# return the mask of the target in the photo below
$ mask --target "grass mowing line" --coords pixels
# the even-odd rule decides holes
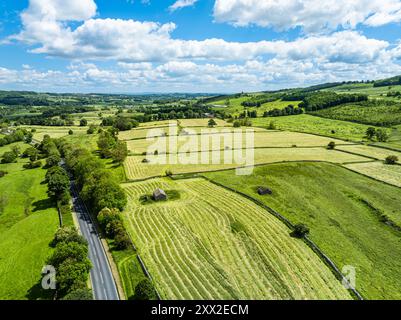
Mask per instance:
[[[400,233],[385,224],[377,210],[385,214],[394,222],[400,224],[401,220],[398,210],[399,206],[396,200],[401,193],[398,189],[366,178],[336,165],[317,163],[319,164],[302,164],[270,165],[257,169],[253,175],[245,177],[235,176],[234,172],[211,174],[205,174],[210,178],[240,191],[283,213],[295,223],[304,222],[311,228],[311,238],[324,252],[332,260],[341,268],[345,265],[352,265],[356,267],[357,275],[357,290],[365,297],[371,299],[385,298],[390,299],[399,296],[399,279],[397,271],[400,264],[401,251],[399,245]],[[255,190],[255,186],[267,184],[274,191],[272,196],[259,196]],[[374,239],[368,237],[372,231],[377,235]],[[366,200],[371,204],[368,208],[361,200]],[[369,208],[376,208],[374,212]]]
[[[294,230],[294,225],[286,218],[282,215],[265,204],[250,196],[237,190],[224,185],[217,182],[207,177],[203,176],[203,178],[212,183],[216,185],[224,188],[228,190],[236,193],[250,200],[263,208],[271,214],[287,225],[290,229]],[[311,239],[306,236],[303,240],[319,255],[324,263],[329,266],[337,278],[342,281],[348,281],[335,264]],[[359,292],[354,288],[350,289],[358,299],[363,300],[363,298]]]
[[[247,273],[249,268],[256,269],[251,272],[256,272],[254,277],[264,279],[266,270],[257,262],[259,258],[253,255],[262,249],[250,243],[251,247],[254,246],[254,252],[249,251],[250,246],[238,246],[237,240],[240,244],[243,238],[233,235],[228,223],[227,216],[223,214],[224,219],[212,218],[223,209],[217,207],[218,211],[216,213],[215,201],[213,200],[207,201],[203,204],[198,203],[206,199],[212,199],[218,191],[224,193],[229,192],[210,184],[204,180],[191,181],[184,184],[178,184],[172,180],[160,179],[161,180],[149,181],[136,183],[131,186],[126,185],[125,188],[129,189],[130,203],[129,213],[126,218],[130,220],[130,235],[134,237],[134,241],[138,244],[142,251],[151,253],[142,257],[145,259],[149,269],[163,295],[168,293],[172,294],[171,288],[177,284],[182,293],[194,282],[185,283],[185,288],[180,284],[179,280],[186,279],[191,279],[183,277],[180,270],[184,270],[192,277],[200,272],[204,272],[205,268],[202,264],[209,260],[204,258],[213,253],[211,262],[215,259],[216,263],[222,267],[221,271],[214,269],[215,264],[207,264],[207,270],[216,270],[211,273],[217,275],[226,269],[227,284],[232,288],[239,286],[249,288],[248,293],[253,297],[263,296],[265,298],[271,294],[266,291],[262,292],[264,286],[258,288],[260,280],[257,285],[249,279],[253,279],[250,274],[244,278],[246,282],[233,273],[230,268],[223,268],[227,261],[234,261],[234,265],[241,268],[241,271]],[[149,193],[149,189],[154,188],[155,184],[168,184],[170,189],[180,189],[182,193],[180,200],[169,203],[147,205],[146,207],[140,205],[138,199],[143,192]],[[275,219],[270,222],[277,228],[276,232],[269,232],[274,235],[261,234],[264,244],[263,249],[270,248],[272,243],[273,239],[278,237],[277,232],[282,235],[285,234],[285,241],[288,241],[295,247],[287,253],[286,264],[294,259],[293,252],[301,250],[303,253],[306,249],[308,259],[315,259],[321,269],[324,265],[320,260],[316,258],[314,253],[305,247],[299,242],[289,237],[283,226]],[[155,260],[154,253],[159,251],[163,253],[157,256],[160,258],[166,257],[171,254],[175,255],[180,254],[180,258],[184,259],[191,259],[198,268],[191,268],[191,262],[186,265],[191,269],[182,269],[174,267],[174,263],[179,263],[178,266],[182,267],[181,263],[172,260],[167,266],[170,270],[169,277],[159,275],[165,274],[164,269],[167,265],[161,265]],[[211,246],[215,246],[216,242],[208,238],[220,232],[231,241],[226,242],[231,245],[230,249],[226,251],[227,246],[221,247],[219,251],[224,253],[222,258],[211,250]],[[329,295],[333,297],[344,294],[343,288],[339,286],[340,291],[334,291],[338,293],[328,292],[322,289],[315,288],[318,292],[310,291],[310,285],[303,284],[299,281],[299,285],[305,290],[307,296],[311,298],[316,297],[320,297]],[[324,267],[319,274],[319,281],[314,283],[320,283],[323,287],[323,283],[331,283],[335,288],[338,284],[329,270]],[[304,260],[306,258],[304,254],[300,254],[293,263],[300,268],[293,271],[285,268],[287,275],[285,279],[289,280],[294,276],[299,279],[298,269],[304,271],[304,262],[300,265],[298,259]],[[203,225],[211,221],[218,223],[220,226],[219,228],[214,222],[211,227],[217,228],[214,232],[207,232],[197,233],[193,226]],[[248,215],[242,210],[237,210],[233,211],[228,209],[227,204],[219,204],[224,207],[223,211],[230,215],[234,214],[237,218],[249,220]],[[255,210],[255,213],[259,218],[262,224],[265,224],[266,214],[258,207],[251,203],[247,203],[250,207],[251,211]],[[221,281],[219,280],[215,284],[216,279],[220,279],[220,276],[214,278],[208,276],[209,281],[214,282],[213,287],[218,288],[216,292],[222,295],[225,290],[221,286]],[[284,287],[289,289],[292,295],[299,297],[303,296],[302,292],[295,287],[291,288],[293,284],[287,283]],[[201,219],[206,216],[209,217],[207,213],[210,210],[215,213],[207,219],[203,219],[201,223],[197,223],[191,220]],[[239,256],[241,261],[250,257],[254,257],[254,259],[250,259],[250,265],[244,269],[244,262],[239,262]],[[282,255],[281,249],[271,251],[272,258]],[[199,241],[209,249],[207,251],[203,250],[199,251]],[[277,298],[278,296],[283,298],[289,296],[283,292],[281,293],[273,294]],[[241,248],[248,248],[249,255],[240,253]],[[150,223],[147,227],[137,221],[146,218],[146,223]],[[267,263],[271,263],[271,261],[285,261],[279,258],[277,259],[268,259]],[[131,227],[139,223],[137,233]],[[145,231],[152,233],[148,235],[139,235]],[[180,273],[180,279],[176,280],[176,272]],[[230,193],[221,197],[223,198],[234,195]],[[196,292],[191,290],[191,293],[187,292],[192,297]],[[233,254],[230,250],[234,249],[239,254]],[[261,231],[255,228],[258,237]],[[154,243],[166,244],[161,247]],[[205,193],[209,194],[205,197],[199,195]],[[193,222],[188,227],[188,219]],[[326,279],[322,282],[322,273]],[[179,244],[181,248],[173,249]],[[186,215],[186,219],[182,219],[182,215]],[[270,241],[265,238],[273,237]],[[242,198],[240,199],[238,203],[242,203]],[[270,245],[265,245],[267,240]],[[248,206],[244,206],[248,212]],[[172,245],[166,245],[173,241]],[[308,277],[302,277],[302,279],[308,279]],[[240,281],[233,281],[233,278]],[[181,207],[186,209],[181,211]],[[210,289],[209,293],[214,293]],[[221,224],[225,225],[221,228]],[[191,236],[194,232],[195,236]],[[163,239],[171,239],[169,240],[161,240]],[[138,210],[140,207],[142,210]],[[266,277],[265,281],[268,281]]]

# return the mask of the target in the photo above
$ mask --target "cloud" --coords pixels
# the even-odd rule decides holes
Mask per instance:
[[[339,27],[349,29],[353,29],[359,24],[363,24],[371,26],[380,26],[393,22],[397,22],[401,21],[401,0],[338,0],[334,1],[330,0],[279,0],[281,1],[267,0],[263,1],[257,0],[216,0],[214,7],[214,17],[217,22],[227,22],[237,26],[241,26],[256,25],[264,27],[272,27],[280,31],[300,27],[307,33],[311,32],[315,33],[330,30],[335,30]]]
[[[177,0],[174,4],[169,7],[170,12],[171,11],[175,11],[179,9],[181,9],[185,7],[189,7],[195,5],[195,3],[199,0]]]
[[[33,46],[32,52],[44,54],[51,56],[83,60],[115,60],[128,63],[153,62],[166,62],[174,60],[219,61],[245,61],[253,59],[279,56],[297,60],[309,56],[316,58],[348,62],[359,61],[363,63],[377,59],[385,50],[389,44],[384,41],[369,39],[355,31],[345,31],[322,36],[313,36],[305,38],[301,38],[291,42],[279,41],[264,41],[243,43],[226,41],[222,39],[188,40],[173,39],[172,34],[176,27],[174,23],[161,24],[153,22],[141,22],[132,20],[112,19],[95,19],[96,7],[92,0],[73,0],[69,9],[67,4],[63,6],[44,6],[51,0],[31,0],[29,8],[22,14],[23,30],[11,39],[23,42]],[[74,29],[68,25],[68,21],[85,19]]]
[[[52,0],[31,0],[28,9],[21,14],[22,31],[8,40],[21,42],[30,46],[31,52],[52,57],[61,57],[71,60],[72,64],[64,71],[38,71],[31,67],[18,70],[0,68],[0,82],[3,87],[38,88],[68,91],[141,92],[148,91],[193,91],[226,92],[263,90],[314,84],[322,82],[379,78],[401,73],[401,45],[392,46],[389,42],[369,38],[357,31],[351,30],[306,34],[292,41],[280,41],[235,42],[222,39],[186,40],[174,38],[173,33],[177,26],[173,23],[144,22],[132,20],[97,18],[97,7],[93,0],[74,0],[70,1]],[[323,24],[327,28],[334,28],[339,23],[350,28],[362,21],[366,24],[378,24],[387,19],[375,14],[366,17],[365,11],[361,11],[360,15],[350,12],[348,18],[339,17],[336,10],[344,10],[336,5],[327,9],[325,0],[321,0],[322,5],[309,10],[308,20],[303,5],[308,0],[283,0],[282,9],[295,10],[299,14],[284,13],[278,14],[273,1],[266,0],[262,4],[270,5],[277,19],[287,18],[280,25],[281,29],[301,25],[309,31]],[[395,13],[398,1],[383,0],[384,6],[380,12]],[[109,61],[110,69],[100,68],[97,63],[104,60]],[[235,12],[238,1],[233,0],[227,12]],[[244,24],[253,15],[245,10],[243,18]],[[330,10],[330,14],[319,15],[318,11]],[[268,15],[260,15],[260,19],[267,19],[273,25]],[[330,25],[325,19],[329,16],[333,16]],[[350,1],[354,7],[362,1]],[[396,14],[392,14],[390,19],[397,20]],[[216,7],[224,2],[216,0]],[[251,4],[252,0],[242,1]],[[393,7],[387,5],[394,2]]]

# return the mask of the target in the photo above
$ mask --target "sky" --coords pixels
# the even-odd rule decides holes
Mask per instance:
[[[0,0],[0,90],[27,90],[47,92],[119,93],[159,93],[170,92],[225,93],[262,91],[294,87],[302,87],[327,82],[380,79],[401,74],[401,0],[165,0]]]

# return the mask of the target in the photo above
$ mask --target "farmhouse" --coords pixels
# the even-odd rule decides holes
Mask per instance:
[[[167,194],[161,189],[159,188],[155,190],[153,194],[153,197],[155,201],[160,201],[167,200]]]
[[[257,191],[259,195],[265,195],[269,194],[270,195],[272,194],[272,190],[266,187],[258,187]]]

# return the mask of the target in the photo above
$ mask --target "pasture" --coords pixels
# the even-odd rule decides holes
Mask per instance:
[[[289,236],[290,230],[277,219],[255,204],[232,192],[201,179],[175,181],[165,178],[123,185],[129,197],[129,206],[123,215],[130,234],[154,280],[157,289],[164,299],[350,299],[350,295],[327,267],[303,241]],[[139,200],[142,195],[152,193],[156,187],[179,192],[180,198],[166,202],[142,205]]]
[[[381,162],[371,162],[367,163],[363,163],[347,164],[346,167],[357,172],[385,182],[394,186],[401,187],[401,166],[397,165],[386,165]]]
[[[133,154],[140,155],[146,152],[151,153],[156,151],[161,152],[169,152],[171,146],[177,145],[177,151],[186,152],[188,149],[192,151],[221,150],[228,148],[249,148],[254,146],[256,148],[280,148],[303,147],[326,147],[329,142],[333,141],[338,145],[347,145],[350,143],[344,141],[325,137],[301,133],[282,131],[268,131],[255,128],[241,129],[225,128],[222,130],[211,130],[209,134],[196,135],[196,131],[191,135],[175,137],[159,137],[137,140],[131,140],[127,141],[128,150]],[[254,134],[249,135],[245,132],[255,130]],[[185,130],[190,133],[193,128],[186,128]],[[237,138],[236,134],[240,135]]]
[[[401,163],[401,152],[393,151],[382,148],[375,147],[371,146],[361,145],[338,145],[335,149],[357,154],[362,156],[374,158],[378,160],[385,160],[388,156],[393,155],[397,156],[399,159],[399,163]]]
[[[268,165],[256,168],[251,176],[237,176],[234,171],[219,172],[203,174],[209,178],[261,201],[286,217],[293,223],[304,223],[310,227],[310,237],[340,269],[348,265],[356,268],[356,288],[366,299],[401,299],[401,280],[399,273],[401,266],[401,252],[400,239],[401,233],[385,223],[388,218],[401,227],[400,199],[401,189],[389,186],[335,165],[324,163],[288,163]],[[259,196],[256,191],[257,186],[267,186],[273,190],[273,195]],[[349,167],[365,166],[363,164],[356,164]]]
[[[168,169],[173,174],[177,174],[212,171],[236,168],[252,164],[246,161],[246,156],[252,155],[251,150],[241,150],[242,159],[239,161],[231,161],[225,164],[225,159],[229,159],[228,155],[236,154],[231,150],[226,150],[219,152],[201,152],[188,155],[184,153],[179,155],[175,154],[169,155],[160,155],[152,157],[148,156],[129,156],[125,162],[125,168],[128,180],[136,180],[165,175]],[[369,161],[369,159],[363,157],[334,150],[328,150],[321,147],[315,148],[276,148],[254,149],[254,164],[257,165],[280,162],[297,161],[326,161],[339,164],[346,163]],[[212,162],[213,158],[216,154],[221,156],[218,162]],[[185,162],[191,161],[198,164],[182,164]],[[143,163],[144,158],[148,158],[149,163]],[[165,164],[160,162],[165,160]],[[173,164],[175,160],[177,164]]]
[[[26,170],[22,167],[25,161],[19,159],[18,163],[6,164],[0,164],[0,170],[7,171],[7,175],[0,179],[0,281],[0,299],[35,299],[40,297],[36,287],[41,278],[41,271],[51,251],[50,244],[59,225],[57,212],[47,194],[47,186],[43,182],[46,170],[40,168],[31,170]],[[0,154],[11,147],[7,146],[0,149]],[[28,145],[19,144],[23,152]]]
[[[348,104],[326,109],[320,110],[312,113],[318,116],[331,119],[348,121],[378,126],[389,126],[401,124],[401,103],[381,102],[376,101],[376,102],[369,101],[364,103]]]
[[[252,119],[253,126],[267,128],[271,122],[275,123],[277,128],[282,130],[293,131],[316,134],[345,140],[358,141],[363,141],[366,135],[366,131],[370,126],[368,125],[355,123],[318,117],[307,114],[303,114],[299,115],[278,117],[272,117]]]
[[[75,135],[81,135],[85,134],[88,129],[88,127],[83,127],[75,126],[77,127],[57,126],[20,126],[29,130],[33,129],[37,130],[33,133],[33,139],[38,141],[42,141],[44,136],[48,135],[52,138],[59,138],[64,137],[69,135],[69,131],[72,130]]]

